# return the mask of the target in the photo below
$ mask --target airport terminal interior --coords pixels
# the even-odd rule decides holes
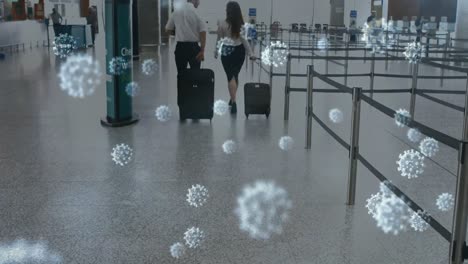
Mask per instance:
[[[235,2],[215,0],[0,0],[0,264],[18,263],[69,264],[261,264],[455,264],[468,263],[467,231],[468,203],[468,1],[464,0],[290,0],[239,0]],[[237,79],[224,72],[243,56],[242,47],[247,51]],[[185,68],[176,67],[176,59],[186,55],[191,64]],[[207,38],[203,60],[198,52],[205,33]],[[228,88],[228,83],[239,86],[235,98]],[[190,28],[199,29],[188,42]],[[225,23],[229,34],[222,34]]]

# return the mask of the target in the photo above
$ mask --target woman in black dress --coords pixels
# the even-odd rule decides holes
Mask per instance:
[[[237,2],[232,1],[227,4],[226,12],[227,16],[226,19],[218,23],[218,37],[217,39],[218,47],[215,53],[216,58],[220,52],[222,64],[227,76],[229,93],[230,93],[230,99],[229,104],[231,107],[231,113],[233,114],[237,113],[236,96],[239,83],[238,76],[245,60],[246,54],[250,56],[251,60],[256,58],[252,55],[252,51],[248,42],[241,34],[241,30],[244,25],[241,9]]]

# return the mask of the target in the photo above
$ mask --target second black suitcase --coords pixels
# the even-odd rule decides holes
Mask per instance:
[[[214,90],[215,76],[213,70],[208,69],[193,70],[189,69],[178,74],[178,95],[177,99],[180,113],[180,120],[191,119],[213,119]]]
[[[271,90],[269,84],[261,83],[246,83],[244,87],[245,112],[246,117],[248,118],[250,114],[257,114],[264,115],[268,118],[270,114],[271,96]]]

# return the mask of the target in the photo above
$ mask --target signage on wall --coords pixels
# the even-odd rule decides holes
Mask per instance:
[[[374,6],[382,6],[382,0],[374,0]]]
[[[257,9],[255,8],[249,8],[249,17],[256,17],[257,15]]]
[[[353,18],[357,18],[357,10],[351,10],[350,13],[350,17]]]

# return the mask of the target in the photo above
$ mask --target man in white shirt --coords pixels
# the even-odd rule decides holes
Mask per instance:
[[[200,69],[201,63],[204,59],[204,55],[206,40],[206,33],[207,29],[205,24],[198,14],[196,10],[200,3],[200,0],[187,0],[181,7],[175,10],[166,25],[166,30],[171,33],[175,31],[175,38],[177,42],[175,53],[175,59],[178,72],[180,72],[187,69],[187,64],[190,64],[190,69]]]

